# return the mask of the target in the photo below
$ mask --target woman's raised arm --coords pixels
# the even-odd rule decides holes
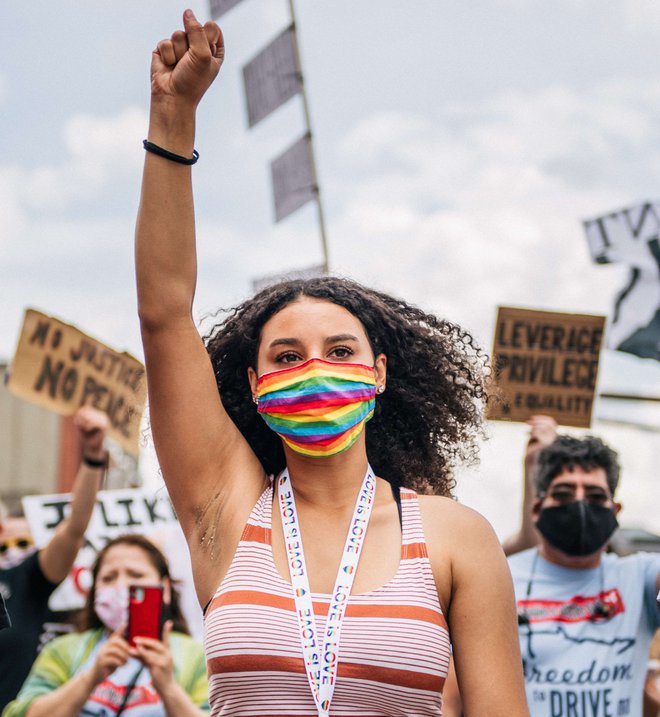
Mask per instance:
[[[196,282],[196,255],[191,166],[147,151],[136,231],[136,267],[139,315],[147,370],[151,424],[158,457],[168,490],[191,546],[199,543],[209,521],[217,523],[218,516],[243,512],[241,504],[252,506],[265,479],[259,461],[224,410],[220,400],[211,363],[191,315]],[[184,29],[159,43],[151,62],[151,106],[148,141],[180,157],[190,158],[193,154],[196,107],[218,73],[224,56],[223,37],[216,23],[199,24],[189,9],[184,14]],[[224,511],[229,500],[232,511]]]

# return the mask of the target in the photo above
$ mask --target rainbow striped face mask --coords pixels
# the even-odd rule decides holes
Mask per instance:
[[[282,438],[286,445],[300,454],[316,457],[328,457],[348,449],[355,441],[374,412],[376,388],[374,368],[360,364],[336,363],[314,358],[294,367],[267,373],[259,377],[257,385],[258,411],[269,427]]]

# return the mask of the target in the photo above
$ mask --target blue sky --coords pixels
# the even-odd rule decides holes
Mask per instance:
[[[653,0],[472,0],[468,4],[435,0],[296,0],[303,65],[309,94],[333,270],[391,292],[465,325],[489,349],[497,304],[607,314],[627,274],[624,267],[592,264],[579,220],[656,197],[660,163],[660,85],[656,64],[660,8]],[[53,3],[41,1],[0,5],[0,21],[5,30],[0,68],[0,239],[3,310],[0,315],[0,357],[11,358],[26,305],[50,312],[115,346],[141,356],[133,287],[132,242],[147,116],[149,55],[157,41],[179,27],[184,6],[171,0]],[[201,106],[197,144],[201,159],[194,169],[200,254],[196,316],[243,299],[254,277],[320,262],[321,250],[312,206],[274,226],[267,164],[303,132],[302,110],[297,98],[248,132],[241,83],[241,66],[289,22],[287,0],[245,0],[222,19],[227,48],[226,66]],[[481,477],[466,478],[466,495],[479,507],[504,485],[515,486],[524,427],[498,426],[484,454]],[[660,365],[605,353],[601,382],[602,388],[660,394]],[[657,433],[629,431],[621,441],[649,454],[649,464],[630,461],[636,473],[650,472],[650,457],[660,449]],[[191,5],[201,19],[209,16],[205,2]],[[645,422],[659,424],[658,414],[646,409]],[[492,520],[504,531],[505,519],[498,514]],[[599,432],[614,430],[609,424],[597,425]]]

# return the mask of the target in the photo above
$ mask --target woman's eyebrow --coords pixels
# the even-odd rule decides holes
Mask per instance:
[[[349,334],[339,334],[337,335],[330,336],[325,339],[325,343],[333,343],[343,341],[353,341],[357,342],[359,340],[356,336]]]
[[[299,339],[295,338],[277,338],[272,341],[269,345],[269,349],[274,347],[283,345],[287,346],[298,345],[301,343]]]

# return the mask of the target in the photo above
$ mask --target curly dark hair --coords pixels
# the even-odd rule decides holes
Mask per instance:
[[[85,604],[81,610],[78,621],[80,631],[105,627],[94,609],[97,576],[106,554],[113,547],[119,545],[126,545],[138,547],[145,553],[149,561],[157,570],[161,578],[169,578],[171,585],[171,602],[167,611],[167,616],[173,623],[172,630],[190,635],[189,627],[181,609],[179,597],[175,582],[171,577],[168,565],[167,559],[154,543],[141,534],[124,534],[116,537],[108,542],[98,553],[92,568],[92,584],[87,596]]]
[[[259,416],[252,401],[247,369],[256,366],[262,327],[270,318],[289,304],[304,296],[329,301],[346,309],[362,322],[375,356],[383,352],[387,357],[387,391],[377,397],[374,416],[366,426],[366,442],[368,458],[375,471],[394,486],[411,487],[418,491],[450,496],[454,486],[453,469],[458,462],[474,463],[478,455],[477,441],[483,434],[483,408],[486,398],[487,359],[470,334],[458,327],[405,302],[343,278],[324,277],[305,280],[286,281],[267,288],[228,312],[226,317],[212,328],[204,340],[213,366],[222,402],[229,415],[248,442],[268,474],[276,474],[285,467],[285,457],[281,440]]]
[[[534,478],[536,492],[539,497],[544,495],[551,481],[565,469],[573,470],[576,465],[586,471],[601,468],[605,471],[608,486],[613,497],[620,478],[620,467],[617,453],[603,442],[600,438],[593,436],[578,438],[566,435],[560,435],[548,446],[539,453],[538,463]]]

